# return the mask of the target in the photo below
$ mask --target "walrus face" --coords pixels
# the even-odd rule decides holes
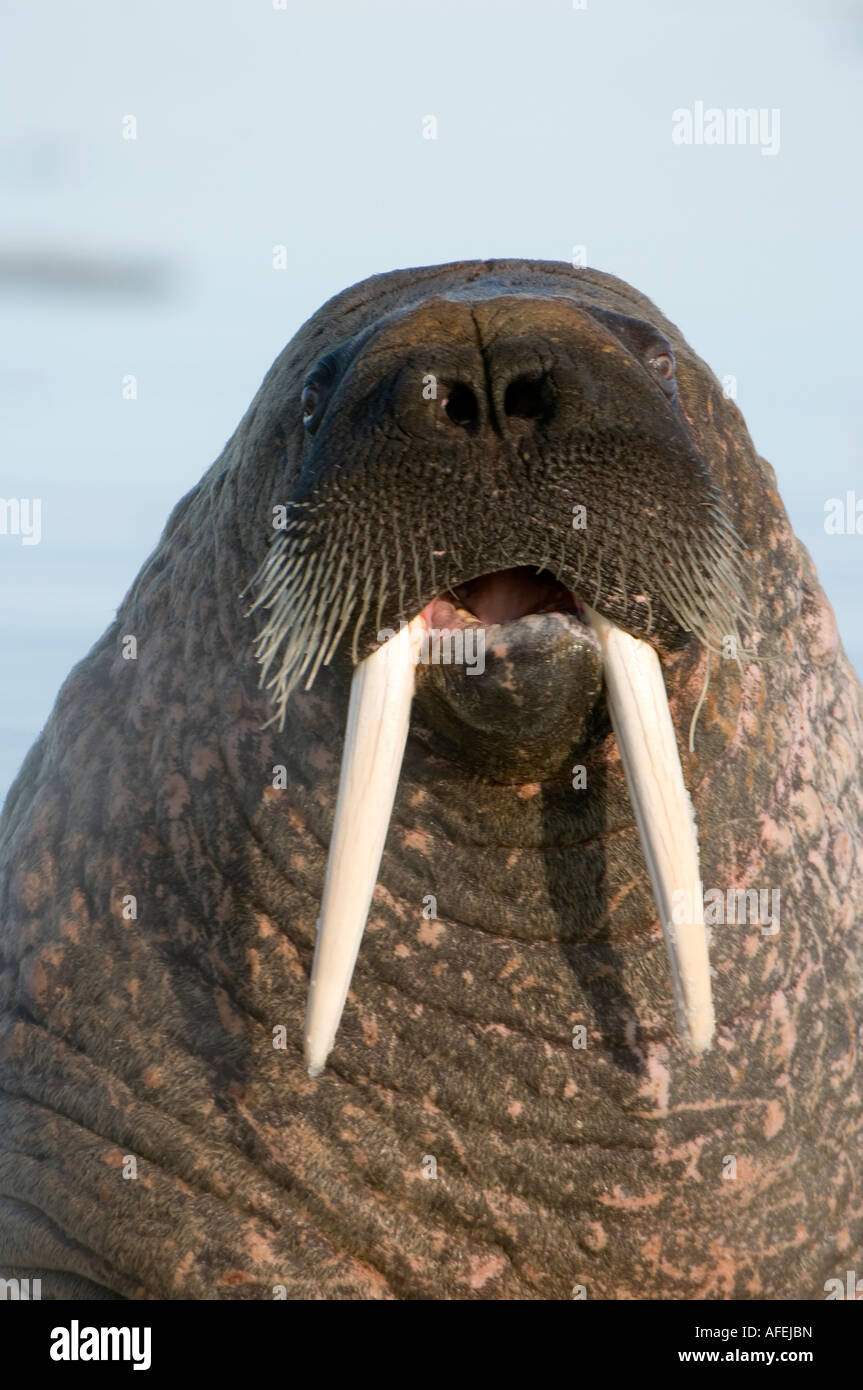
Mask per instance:
[[[696,1051],[708,1045],[713,1027],[705,932],[697,919],[685,944],[670,926],[671,894],[699,879],[694,824],[679,763],[657,652],[678,650],[694,635],[713,650],[736,629],[742,606],[738,541],[680,409],[671,343],[647,321],[528,290],[472,300],[438,295],[393,311],[327,351],[307,372],[299,400],[304,436],[298,475],[282,529],[258,575],[256,607],[270,612],[257,652],[282,722],[291,691],[348,646],[356,669],[307,1024],[307,1056],[313,1073],[321,1069],[342,1011],[386,836],[415,688],[423,715],[466,762],[504,778],[560,772],[596,728],[604,668],[609,706],[666,936],[681,1029]],[[483,670],[428,662],[429,633],[483,655]],[[426,662],[418,684],[413,669],[425,652]],[[380,644],[401,629],[389,652]]]
[[[520,293],[472,303],[439,296],[386,317],[325,354],[306,376],[301,398],[305,437],[299,476],[284,525],[258,577],[258,604],[271,610],[259,655],[280,713],[297,683],[309,685],[347,637],[354,662],[372,652],[382,629],[394,629],[428,607],[434,629],[488,628],[485,651],[508,650],[507,677],[514,694],[543,718],[548,704],[560,707],[562,689],[595,686],[595,660],[583,637],[583,601],[631,633],[668,651],[682,646],[693,632],[712,649],[736,626],[741,605],[737,541],[679,408],[673,350],[665,337],[647,322],[559,298]],[[584,650],[584,673],[562,668],[560,681],[536,682],[559,645],[561,625]],[[499,751],[524,741],[524,721],[505,719],[491,678],[484,683]],[[554,612],[561,622],[520,626],[525,617]],[[466,694],[475,728],[477,698]],[[451,700],[452,716],[459,720],[459,700]]]

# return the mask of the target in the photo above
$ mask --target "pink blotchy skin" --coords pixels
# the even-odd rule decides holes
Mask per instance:
[[[769,466],[755,454],[740,414],[681,336],[646,299],[611,277],[561,266],[495,262],[396,273],[347,292],[308,323],[277,362],[224,454],[178,509],[110,629],[69,679],[6,804],[0,855],[2,1117],[0,1121],[0,1275],[41,1275],[44,1297],[434,1299],[597,1299],[816,1299],[863,1260],[861,1031],[863,908],[861,694],[808,556],[792,534]],[[691,754],[688,727],[708,659],[696,641],[661,656],[685,779],[696,811],[704,888],[781,890],[779,932],[748,922],[713,926],[711,948],[717,1032],[713,1049],[694,1059],[676,1035],[665,949],[614,738],[594,696],[578,739],[560,730],[560,758],[530,773],[530,754],[501,736],[497,754],[457,720],[462,696],[448,674],[421,668],[404,768],[363,945],[335,1048],[323,1076],[310,1080],[301,1055],[306,994],[338,781],[351,666],[341,658],[291,698],[283,732],[257,682],[253,628],[238,597],[264,553],[273,506],[284,500],[305,443],[298,405],[305,373],[322,354],[389,311],[436,295],[449,324],[456,290],[470,296],[479,325],[490,295],[537,294],[537,323],[570,299],[655,323],[675,349],[683,416],[746,547],[753,616],[742,661],[715,659]],[[490,629],[487,687],[523,711],[524,738],[555,739],[543,718],[574,670],[595,679],[594,652],[575,615],[550,612]],[[516,613],[522,580],[472,595],[486,622]],[[138,636],[138,660],[123,659],[124,635]],[[449,613],[442,596],[429,613],[438,627]]]

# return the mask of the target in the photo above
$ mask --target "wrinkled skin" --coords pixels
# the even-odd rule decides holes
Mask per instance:
[[[221,458],[179,505],[111,628],[69,678],[5,805],[0,866],[3,971],[0,1274],[41,1275],[44,1296],[167,1298],[327,1298],[569,1298],[577,1284],[592,1298],[824,1298],[824,1284],[861,1260],[861,697],[809,558],[790,530],[769,465],[756,456],[739,413],[677,331],[644,297],[609,276],[548,263],[491,262],[397,272],[352,288],[316,314],[281,355]],[[665,951],[590,638],[553,613],[499,629],[489,679],[489,737],[470,734],[468,676],[432,667],[421,671],[401,784],[350,997],[327,1071],[312,1081],[302,1062],[303,1011],[333,815],[351,664],[345,650],[289,702],[283,731],[258,683],[253,626],[239,597],[266,552],[273,506],[287,500],[307,451],[299,403],[303,380],[319,357],[395,308],[455,294],[553,296],[652,324],[675,349],[681,418],[745,546],[753,621],[742,635],[762,660],[716,661],[690,754],[686,740],[708,657],[668,626],[658,641],[685,777],[697,815],[704,887],[780,889],[781,929],[771,936],[752,924],[715,926],[711,946],[718,1033],[712,1050],[694,1059],[677,1040]],[[506,661],[527,712],[500,711]],[[123,659],[123,635],[137,635],[138,660]],[[586,766],[586,788],[571,787],[573,764]],[[137,1157],[137,1179],[123,1177],[125,1155]],[[437,896],[437,918],[422,916],[427,894]]]

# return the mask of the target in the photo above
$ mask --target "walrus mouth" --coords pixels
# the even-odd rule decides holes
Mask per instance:
[[[514,621],[528,615],[549,612],[566,612],[582,617],[583,606],[577,596],[548,571],[527,566],[486,573],[444,594],[444,601],[448,601],[483,625],[499,624]],[[437,619],[440,610],[434,610],[431,617]]]
[[[449,594],[469,617],[485,622],[513,621],[531,612],[554,611],[561,604],[584,618],[596,632],[602,649],[608,704],[666,942],[680,1033],[696,1054],[710,1046],[714,1030],[707,937],[698,892],[692,919],[684,926],[672,922],[674,894],[700,882],[695,819],[685,785],[659,659],[651,645],[631,636],[580,601],[551,576],[519,568],[484,575]],[[417,660],[424,633],[435,618],[440,601],[436,600],[356,667],[352,681],[340,781],[306,1015],[305,1056],[310,1076],[320,1075],[334,1043],[364,931],[390,821],[408,732]]]

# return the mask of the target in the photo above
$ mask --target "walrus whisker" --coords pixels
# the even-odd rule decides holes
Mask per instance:
[[[410,535],[411,548],[413,560],[417,597],[422,592],[422,581],[418,554],[414,538],[412,531]]]
[[[305,653],[301,662],[296,669],[297,680],[301,681],[311,663],[312,671],[308,679],[312,682],[318,668],[320,654],[323,649],[323,640],[307,640],[307,627],[299,639],[301,644],[305,641]],[[320,624],[317,612],[315,617],[316,623]],[[308,680],[305,688],[310,688]]]
[[[322,655],[319,665],[328,665],[346,630],[353,611],[353,605],[346,601],[343,605],[340,617],[339,626],[332,639],[326,653]],[[316,668],[313,677],[318,672]]]
[[[383,563],[379,580],[378,593],[378,601],[375,620],[375,631],[380,632],[382,625],[382,615],[387,596],[386,589],[386,581],[388,573],[388,567],[386,557],[384,557]]]
[[[594,607],[596,607],[601,598],[602,582],[602,547],[600,547],[596,565],[596,586],[594,598]]]
[[[434,592],[440,592],[439,586],[437,580],[434,551],[429,546],[428,554],[431,571],[432,585]]]
[[[326,654],[330,651],[330,644],[332,640],[332,634],[338,623],[340,611],[338,604],[334,601],[330,606],[328,620],[319,642],[314,664],[311,671],[309,679],[313,682],[321,665],[327,658]],[[336,576],[336,585],[340,581],[342,573],[347,563],[347,551],[343,549],[339,570]]]
[[[404,566],[401,543],[401,528],[396,518],[393,530],[396,552],[396,571],[398,586],[399,613],[405,613],[405,599]],[[380,628],[380,620],[377,627]]]
[[[286,592],[293,589],[295,573],[300,567],[299,562],[293,573],[286,569],[285,573],[280,573],[274,580],[267,597],[266,609],[274,609]],[[289,596],[294,598],[292,591]]]
[[[301,599],[295,608],[286,610],[281,620],[275,623],[273,629],[273,647],[263,663],[263,670],[268,671],[278,652],[278,648],[284,636],[289,635],[292,655],[292,664],[297,680],[301,672],[296,668],[305,649],[304,644],[307,635],[316,618],[316,600],[312,593]],[[283,666],[279,674],[284,674]]]
[[[556,576],[559,582],[562,582],[560,577],[564,566],[566,553],[566,537],[565,533],[561,533],[561,552],[556,571]]]
[[[274,627],[279,625],[278,610],[280,606],[283,610],[285,617],[290,616],[291,629],[295,635],[300,625],[305,619],[308,612],[313,611],[319,602],[320,586],[317,582],[317,574],[324,569],[320,561],[320,557],[316,554],[309,563],[307,574],[303,587],[297,592],[295,586],[289,586],[290,593],[279,605],[279,587],[274,585],[274,596],[272,602],[274,617]]]
[[[712,659],[712,653],[707,649],[705,656],[705,679],[690,722],[688,746],[690,752],[694,752],[694,738],[699,716],[707,694],[710,680]]]
[[[359,635],[370,605],[373,585],[373,574],[370,569],[367,573],[362,598],[362,606],[354,628],[351,649],[352,660],[356,667],[358,661],[358,647]]]

